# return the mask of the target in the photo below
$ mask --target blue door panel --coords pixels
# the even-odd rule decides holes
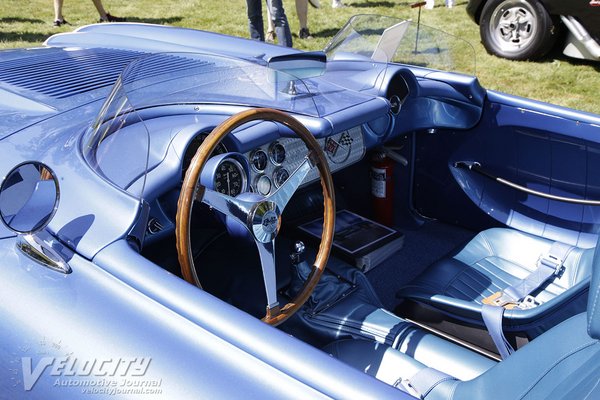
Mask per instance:
[[[457,168],[455,162],[478,162],[486,172],[533,190],[553,195],[578,199],[600,200],[600,126],[594,116],[550,105],[512,97],[493,95],[494,102],[487,101],[480,123],[473,129],[462,132],[439,132],[435,135],[420,133],[416,134],[415,208],[425,215],[451,222],[456,222],[473,229],[481,230],[498,223],[537,235],[586,247],[594,247],[600,216],[600,207],[562,202],[519,191],[473,171]],[[452,201],[443,202],[432,200],[450,197]],[[448,184],[445,174],[452,177],[453,185]],[[435,186],[441,182],[446,182],[443,188]]]

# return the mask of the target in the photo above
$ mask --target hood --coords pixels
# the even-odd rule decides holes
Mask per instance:
[[[0,53],[0,117],[3,123],[0,127],[0,140],[27,127],[58,114],[104,98],[126,65],[144,53],[133,51],[109,49],[36,48],[4,51]]]

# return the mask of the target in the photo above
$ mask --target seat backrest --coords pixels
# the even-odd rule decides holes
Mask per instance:
[[[587,327],[589,336],[596,339],[600,339],[600,250],[598,250],[598,244],[600,244],[600,239],[599,239],[594,256],[592,266],[592,276],[589,290],[587,314],[588,322]]]

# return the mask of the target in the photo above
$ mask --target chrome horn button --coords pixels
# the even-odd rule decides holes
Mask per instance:
[[[267,243],[272,241],[277,236],[281,223],[281,216],[276,203],[269,201],[264,201],[257,204],[252,209],[249,215],[248,222],[249,228],[256,240],[262,243]]]

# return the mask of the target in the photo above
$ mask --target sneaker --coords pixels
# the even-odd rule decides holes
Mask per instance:
[[[320,4],[319,0],[308,0],[311,6],[318,9],[319,7],[320,9]]]
[[[114,16],[107,12],[106,19],[100,18],[101,19],[97,22],[125,22],[126,20],[126,18],[118,17]]]
[[[341,0],[333,0],[332,3],[332,8],[340,8],[345,7]]]
[[[313,37],[310,33],[308,29],[309,28],[301,28],[298,35],[300,39],[312,39]]]
[[[266,38],[265,36],[265,41],[268,43],[275,43],[275,41],[276,35],[274,31],[267,31]]]
[[[56,20],[53,22],[53,26],[56,27],[60,27],[62,25],[68,25],[69,23],[64,19],[60,20]]]

